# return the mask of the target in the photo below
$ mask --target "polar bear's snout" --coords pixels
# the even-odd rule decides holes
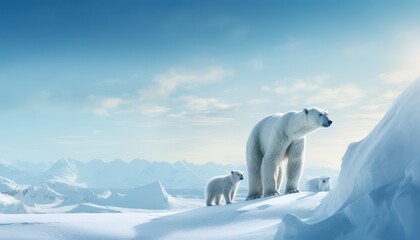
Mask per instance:
[[[329,119],[329,120],[326,121],[326,123],[324,122],[323,126],[326,127],[332,126],[330,125],[334,122],[333,121]]]
[[[331,124],[334,122],[326,115],[323,115],[323,122],[322,126],[324,127],[328,127],[332,125]]]

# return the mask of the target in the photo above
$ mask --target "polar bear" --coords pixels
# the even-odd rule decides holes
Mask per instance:
[[[331,185],[330,177],[321,176],[321,177],[314,178],[307,181],[303,187],[304,190],[307,191],[317,192],[324,191],[330,191]]]
[[[310,108],[305,108],[301,111],[294,111],[283,114],[279,113],[271,115],[266,117],[256,124],[251,133],[248,139],[246,150],[246,157],[249,181],[249,193],[246,200],[269,196],[279,195],[279,189],[281,185],[284,161],[288,158],[287,171],[286,193],[294,193],[299,192],[298,187],[304,162],[305,136],[313,132],[322,127],[326,128],[330,126],[332,122],[326,109],[312,107]]]
[[[240,181],[244,179],[244,173],[240,171],[231,171],[231,173],[227,175],[214,177],[208,183],[206,189],[206,205],[211,207],[213,200],[215,203],[215,205],[220,205],[222,196],[224,197],[226,204],[230,204],[235,197],[238,186]]]

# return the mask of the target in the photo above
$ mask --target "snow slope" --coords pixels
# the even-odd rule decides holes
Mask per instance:
[[[327,196],[315,214],[308,219],[304,219],[290,215],[285,217],[276,236],[277,239],[390,239],[420,239],[420,229],[417,225],[420,221],[420,106],[420,78],[398,97],[384,117],[366,138],[350,145],[343,159],[337,187]]]
[[[288,213],[292,213],[300,217],[307,217],[314,208],[319,205],[326,193],[299,193],[294,194],[251,201],[243,201],[228,205],[204,207],[204,200],[201,208],[181,211],[176,209],[172,210],[158,211],[154,210],[140,211],[136,213],[66,214],[35,214],[27,215],[17,214],[3,215],[0,219],[0,233],[1,239],[65,239],[69,240],[90,239],[139,239],[143,240],[168,239],[272,239],[283,216]],[[89,209],[97,207],[89,205],[80,206]],[[194,206],[195,202],[185,203]]]

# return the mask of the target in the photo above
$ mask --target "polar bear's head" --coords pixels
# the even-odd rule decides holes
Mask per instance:
[[[231,171],[231,178],[232,178],[234,182],[238,182],[244,179],[244,173],[240,171]]]
[[[328,127],[332,124],[332,120],[330,118],[327,110],[315,107],[310,107],[312,108],[305,108],[303,111],[304,113],[307,117],[307,119],[310,125],[316,128],[323,127]]]
[[[329,191],[330,189],[330,185],[331,185],[330,181],[330,177],[319,177],[318,180],[318,191]]]

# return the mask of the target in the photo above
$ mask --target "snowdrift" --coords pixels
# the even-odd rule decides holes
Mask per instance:
[[[101,201],[101,205],[111,206],[115,206],[129,208],[152,209],[167,209],[170,207],[170,203],[171,197],[166,191],[160,182],[154,182],[154,183],[132,189],[124,193],[118,193],[113,194]]]
[[[416,225],[420,220],[420,109],[420,78],[398,97],[384,117],[366,138],[349,146],[343,159],[337,187],[330,192],[316,211],[310,218],[300,219],[292,215],[286,216],[280,226],[276,235],[276,239],[396,239],[420,239],[420,230]]]

